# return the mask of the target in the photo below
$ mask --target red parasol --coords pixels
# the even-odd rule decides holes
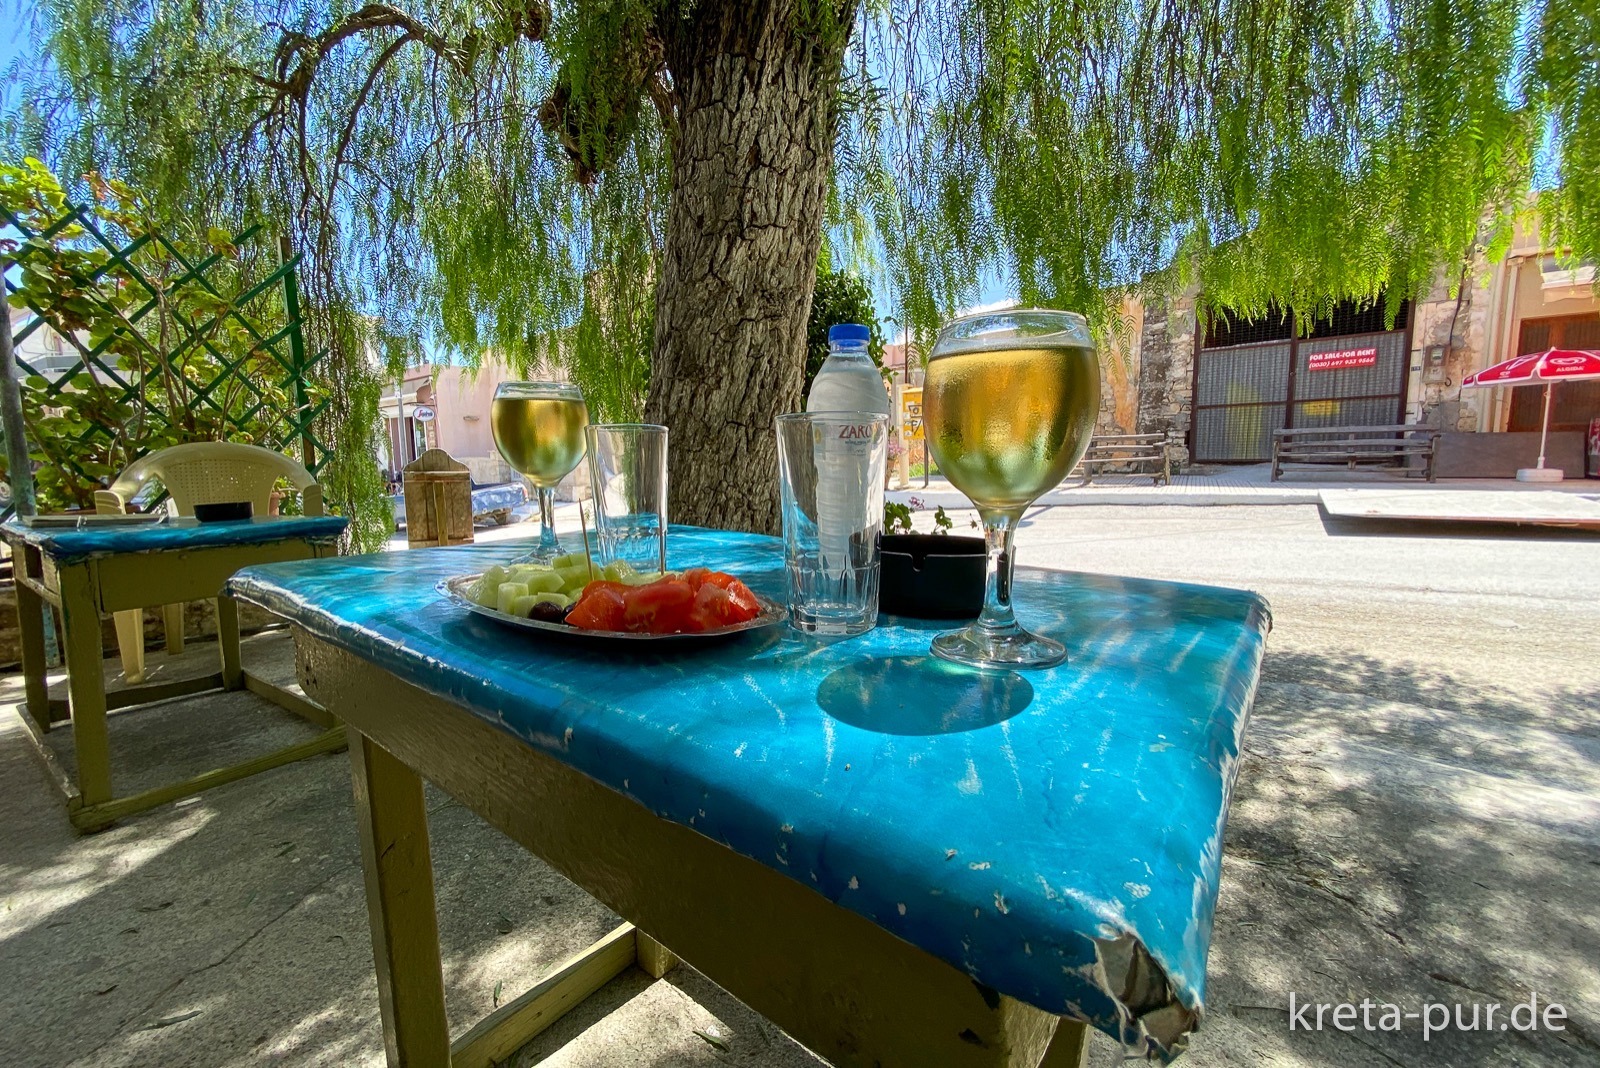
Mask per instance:
[[[1600,379],[1600,350],[1549,349],[1543,352],[1522,355],[1469,375],[1462,382],[1463,388],[1495,386],[1515,386],[1541,384],[1545,386],[1544,408],[1539,456],[1536,467],[1528,471],[1545,471],[1545,445],[1548,429],[1551,401],[1551,386],[1556,382]],[[1519,471],[1518,477],[1526,481],[1542,481],[1550,477],[1559,480],[1561,473],[1553,470],[1548,476]]]

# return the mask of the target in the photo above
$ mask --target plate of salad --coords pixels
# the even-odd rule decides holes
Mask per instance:
[[[785,607],[752,591],[734,575],[704,567],[668,572],[640,572],[622,562],[593,568],[581,553],[557,558],[552,564],[515,564],[449,578],[437,585],[438,592],[470,612],[524,630],[605,641],[712,640],[771,627],[787,619]]]

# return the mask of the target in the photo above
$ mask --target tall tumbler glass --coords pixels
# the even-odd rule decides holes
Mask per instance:
[[[782,415],[776,421],[785,558],[792,625],[803,632],[827,635],[855,635],[871,629],[877,621],[880,571],[879,538],[883,522],[888,416],[862,412],[817,412]]]
[[[666,570],[667,470],[668,428],[649,424],[590,424],[586,431],[597,540],[601,565],[622,562],[643,573]]]

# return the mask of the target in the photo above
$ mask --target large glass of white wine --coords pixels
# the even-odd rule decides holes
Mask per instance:
[[[538,493],[542,532],[537,547],[521,561],[548,563],[563,553],[554,529],[554,491],[559,482],[580,463],[586,451],[584,429],[588,423],[587,408],[580,389],[568,383],[533,381],[501,382],[492,398],[491,427],[497,448],[510,466],[533,482]]]
[[[973,501],[983,520],[987,550],[987,587],[982,615],[970,626],[936,636],[932,652],[947,660],[984,667],[1047,667],[1064,661],[1066,648],[1058,641],[1026,631],[1016,620],[1011,601],[1014,531],[1025,509],[1040,495],[1055,487],[1082,457],[1093,431],[1101,397],[1101,378],[1095,348],[1084,318],[1074,313],[1043,310],[1016,310],[967,316],[948,323],[939,334],[926,369],[923,398],[929,448],[941,474]]]

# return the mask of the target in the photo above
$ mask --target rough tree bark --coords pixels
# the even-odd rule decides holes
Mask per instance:
[[[658,288],[651,387],[645,418],[671,425],[669,508],[673,521],[773,532],[779,527],[774,416],[798,409],[804,367],[806,328],[820,243],[836,124],[835,97],[847,33],[811,34],[796,27],[795,0],[712,0],[696,5],[693,20],[668,38],[666,59],[678,98],[679,138],[673,158],[672,193]],[[834,0],[841,26],[848,26],[855,0]]]

